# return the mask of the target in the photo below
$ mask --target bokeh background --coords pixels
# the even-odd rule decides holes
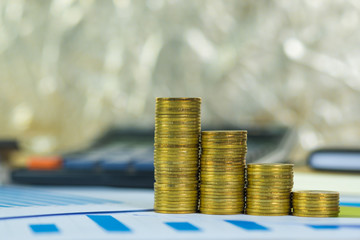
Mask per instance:
[[[166,96],[198,96],[203,98],[202,111],[202,122],[208,125],[220,123],[263,125],[285,125],[294,128],[298,134],[298,142],[293,154],[294,158],[303,159],[307,151],[324,145],[339,146],[358,146],[360,138],[360,32],[360,1],[282,0],[275,1],[205,0],[201,1],[173,0],[97,0],[72,1],[68,0],[0,0],[0,137],[17,137],[27,150],[38,153],[62,152],[84,147],[111,126],[146,128],[153,128],[155,97]]]

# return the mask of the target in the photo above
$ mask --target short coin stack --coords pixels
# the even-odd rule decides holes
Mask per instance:
[[[246,200],[246,213],[250,215],[276,216],[285,215],[289,215],[291,208],[290,209],[291,199],[291,193],[293,185],[293,164],[247,164],[247,177]]]
[[[310,190],[305,191],[295,191],[293,194],[292,205],[293,203],[293,216],[312,217],[337,217],[339,213],[339,193],[334,191],[326,191]]]
[[[199,152],[199,140],[201,128],[200,123],[200,114],[201,98],[156,98],[156,104],[154,157],[155,177],[154,189],[155,191],[155,200],[154,207],[156,212],[161,213],[193,213],[197,211],[198,207],[198,174]]]
[[[247,149],[247,131],[202,131],[201,143],[202,151],[200,163],[200,212],[207,214],[236,214],[244,212],[245,164],[245,160]]]

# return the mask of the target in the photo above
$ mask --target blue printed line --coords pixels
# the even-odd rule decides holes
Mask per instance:
[[[165,224],[166,224],[172,228],[178,231],[200,231],[200,229],[192,224],[188,222],[165,222]]]
[[[129,228],[118,220],[113,217],[109,215],[86,215],[99,226],[105,230],[109,232],[129,232],[131,231],[130,228]]]
[[[52,233],[58,233],[60,232],[56,225],[54,224],[31,224],[30,227],[33,232],[37,234]]]
[[[359,229],[360,231],[360,225],[350,225],[352,224],[339,225],[333,224],[335,225],[306,225],[314,229],[319,230],[335,230],[341,228],[352,228]]]
[[[225,222],[227,222],[243,229],[251,231],[269,231],[270,229],[264,226],[258,224],[254,222],[249,221],[233,220],[225,220]]]
[[[124,213],[143,212],[147,212],[154,211],[154,209],[143,209],[141,210],[132,210],[112,211],[102,211],[82,212],[72,212],[66,213],[46,214],[32,215],[22,216],[4,217],[0,217],[0,221],[7,220],[25,219],[30,218],[37,218],[48,217],[63,216],[82,215],[101,214],[109,214]]]
[[[345,206],[356,207],[360,207],[360,203],[356,203],[346,202],[342,202],[341,201],[340,206]]]

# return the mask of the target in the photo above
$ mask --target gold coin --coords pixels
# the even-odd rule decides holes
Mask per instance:
[[[297,208],[334,208],[339,207],[339,203],[327,204],[310,204],[296,203],[292,202],[293,206]]]
[[[200,202],[200,207],[203,208],[216,208],[232,210],[237,209],[244,209],[244,204],[242,203],[241,205],[240,203],[238,204],[224,203],[226,204],[218,204],[206,203]]]
[[[208,131],[202,131],[202,136],[206,137],[208,136],[213,138],[214,137],[234,136],[242,136],[247,134],[247,130],[215,130],[212,130]]]
[[[180,133],[171,133],[166,132],[162,133],[155,133],[155,138],[154,138],[156,142],[169,141],[167,140],[171,141],[175,140],[182,141],[187,139],[191,141],[195,141],[198,142],[199,140],[197,134],[191,133],[182,132]]]
[[[176,192],[179,194],[178,198],[181,197],[197,197],[198,195],[198,193],[196,191],[192,190],[191,191],[167,191],[156,193],[156,191],[155,190],[155,195],[156,197],[161,196],[161,197],[164,196],[168,198],[173,198],[177,197],[175,195]]]
[[[271,204],[260,204],[248,203],[247,201],[246,206],[247,208],[252,209],[262,210],[266,211],[271,210],[289,211],[290,209],[290,204],[282,204],[284,205],[278,204],[279,205]]]
[[[268,183],[270,184],[277,183],[282,184],[293,183],[293,179],[291,178],[280,179],[272,178],[255,178],[249,178],[249,175],[248,178],[248,182],[250,182],[256,184],[264,184]]]
[[[160,153],[177,154],[198,154],[199,150],[199,148],[167,148],[156,148],[154,151],[154,153]]]
[[[185,114],[187,113],[181,114],[161,114],[155,113],[155,119],[159,121],[160,122],[162,120],[167,120],[184,121],[185,119],[198,120],[200,123],[200,113],[198,114]]]
[[[324,205],[329,204],[339,204],[339,199],[334,199],[316,200],[308,199],[302,200],[301,198],[301,200],[293,198],[293,202],[295,203],[306,204],[314,204],[319,205],[326,204]]]
[[[277,180],[282,181],[291,180],[293,179],[293,175],[265,175],[261,174],[257,175],[252,175],[248,173],[247,174],[249,180],[254,181],[266,180],[267,181]]]
[[[155,144],[188,144],[198,144],[198,139],[196,138],[156,138],[155,140]]]
[[[180,163],[193,163],[198,165],[198,156],[195,155],[191,156],[192,155],[186,156],[180,156],[182,155],[176,156],[177,155],[169,156],[160,156],[156,155],[155,157],[154,155],[154,161],[156,161],[158,163],[175,163],[173,164]]]
[[[263,216],[283,216],[288,215],[291,213],[289,212],[273,213],[263,212],[259,211],[261,212],[255,211],[246,211],[247,216],[248,215]]]
[[[201,129],[200,124],[199,124],[192,122],[185,122],[182,124],[181,125],[179,120],[179,124],[176,124],[170,123],[170,121],[161,121],[161,123],[155,123],[155,129],[154,133],[163,133],[170,132],[179,133],[183,131],[193,134],[199,135],[200,129]],[[176,121],[171,121],[173,122],[175,122]]]
[[[223,196],[219,194],[218,195],[210,194],[205,194],[201,193],[200,196],[200,200],[204,199],[206,200],[210,200],[221,199],[226,200],[237,199],[238,201],[240,200],[244,201],[244,196],[242,195],[231,195]]]
[[[246,206],[246,211],[247,213],[251,212],[256,213],[266,213],[270,214],[271,213],[275,214],[282,213],[290,213],[291,211],[290,207],[280,208],[274,208],[268,207],[270,208],[264,208],[252,207]]]
[[[263,169],[272,168],[270,169],[279,168],[285,168],[292,169],[294,165],[294,164],[277,163],[252,163],[247,165],[248,168],[256,168]]]
[[[247,150],[247,146],[245,145],[241,146],[237,146],[233,148],[226,149],[208,148],[203,148],[202,151],[205,155],[221,155],[219,154],[228,155],[241,155]]]
[[[226,192],[231,193],[232,190],[234,193],[241,192],[245,194],[244,187],[244,186],[227,187],[226,185],[222,186],[216,186],[212,187],[206,186],[200,186],[200,190],[203,191],[207,191],[222,192]]]
[[[176,199],[183,198],[192,198],[197,197],[198,194],[196,192],[192,194],[186,193],[170,192],[171,193],[167,192],[155,192],[155,197],[173,198],[178,198]]]
[[[298,211],[307,212],[331,212],[336,211],[336,212],[340,211],[340,207],[339,206],[329,207],[300,207],[296,206],[294,207],[293,205],[294,210]]]
[[[248,184],[247,187],[248,189],[252,189],[264,192],[265,191],[278,191],[289,192],[290,194],[292,187],[292,185],[271,185],[273,186],[262,185]]]
[[[159,203],[155,202],[154,206],[157,208],[162,207],[160,208],[175,209],[190,209],[197,208],[198,206],[198,202],[196,201],[192,201],[194,202],[184,203],[176,202],[170,203]]]
[[[167,183],[169,184],[163,183],[155,183],[155,187],[154,185],[155,190],[189,190],[197,190],[197,184],[177,184]]]
[[[241,214],[244,212],[240,209],[238,210],[224,211],[220,209],[220,210],[204,209],[200,210],[200,212],[204,214],[215,215],[230,215]]]
[[[156,100],[156,102],[195,102],[199,103],[201,102],[201,98],[199,97],[175,97],[177,98],[171,97],[157,97]]]
[[[294,181],[292,179],[284,180],[274,180],[270,179],[267,181],[263,179],[257,180],[254,181],[254,180],[247,178],[248,185],[253,184],[251,185],[266,186],[285,186],[283,185],[288,186],[293,185]]]
[[[247,149],[242,149],[236,152],[226,152],[218,151],[219,150],[231,150],[229,149],[214,149],[212,150],[217,150],[213,152],[206,151],[201,145],[202,148],[201,151],[203,159],[209,161],[226,161],[224,160],[233,161],[239,161],[239,159],[241,159],[245,158],[247,153]]]
[[[155,112],[158,114],[171,114],[169,115],[176,114],[198,114],[199,116],[201,109],[200,111],[200,107],[194,106],[193,107],[189,106],[156,106],[156,108]]]
[[[284,199],[282,198],[290,199],[290,195],[289,191],[288,193],[270,193],[265,192],[265,193],[262,192],[260,193],[246,192],[247,197],[252,198],[256,198],[271,199],[275,198]]]
[[[248,202],[257,203],[261,203],[268,204],[266,203],[274,204],[272,203],[277,204],[282,204],[286,203],[290,204],[290,199],[250,199],[252,200]]]
[[[240,181],[243,182],[245,181],[245,177],[243,175],[237,174],[220,174],[222,173],[217,174],[213,172],[214,173],[207,173],[201,172],[200,175],[201,180],[205,182],[208,181],[226,182],[230,181],[236,182]]]
[[[226,188],[233,188],[240,187],[244,188],[244,182],[234,181],[235,182],[229,181],[227,182],[216,182],[208,183],[202,182],[201,181],[200,186],[208,187],[212,187],[217,188],[215,187]]]
[[[154,163],[156,160],[156,163],[171,163],[175,164],[178,163],[186,163],[195,164],[195,162],[198,166],[198,156],[195,155],[191,156],[192,155],[186,156],[175,156],[177,155],[169,156],[160,156],[156,155],[155,157],[154,155]]]
[[[154,146],[156,148],[163,148],[161,147],[168,148],[183,148],[187,147],[192,148],[200,146],[197,144],[171,144],[155,143]]]
[[[231,149],[237,146],[238,145],[226,144],[228,145],[222,144],[217,144],[212,146],[210,145],[205,144],[201,144],[202,148],[209,148],[224,149]]]
[[[167,117],[162,116],[161,118],[155,118],[155,129],[157,129],[159,127],[173,127],[173,129],[180,128],[186,128],[197,129],[201,129],[201,121],[200,117],[198,118],[187,118],[181,119],[177,118]]]
[[[188,184],[197,183],[197,181],[195,180],[186,180],[185,178],[178,181],[175,180],[177,179],[171,178],[167,178],[155,177],[156,182],[161,183],[177,183]]]
[[[240,147],[243,146],[247,146],[246,139],[217,139],[207,140],[205,141],[202,137],[202,146],[204,146],[206,148],[218,148],[218,146],[223,145],[229,145],[234,146],[234,148]]]
[[[252,193],[270,193],[268,194],[275,193],[289,193],[291,196],[291,189],[288,189],[288,187],[291,188],[291,185],[290,185],[283,187],[269,187],[258,185],[260,186],[255,185],[257,186],[247,186],[247,192]]]
[[[197,211],[195,210],[169,210],[155,209],[156,214],[157,213],[168,214],[189,214],[194,213]]]
[[[200,185],[200,189],[204,189],[204,190],[208,189],[213,190],[223,190],[236,191],[240,191],[245,192],[244,190],[244,186],[239,184],[240,185],[233,185],[235,186],[227,185]]]
[[[178,199],[176,202],[176,199],[167,199],[161,198],[163,199],[156,199],[155,201],[157,206],[193,206],[195,203],[197,206],[198,202],[198,199],[196,198],[186,198]]]
[[[175,207],[192,207],[198,205],[198,201],[197,199],[193,200],[192,199],[186,200],[175,202],[164,201],[157,199],[155,199],[155,205],[158,206]]]
[[[313,210],[305,210],[293,209],[294,214],[295,213],[297,213],[312,215],[316,215],[321,214],[319,215],[326,214],[337,214],[341,211],[339,210],[330,210],[332,211],[328,210],[327,211]]]
[[[238,172],[242,174],[244,174],[244,169],[241,165],[237,166],[224,166],[218,165],[220,166],[209,165],[211,164],[207,165],[201,164],[201,169],[205,171],[234,171]]]
[[[338,217],[338,214],[320,214],[312,215],[300,213],[294,213],[291,215],[299,217],[322,217],[326,218],[331,217]]]
[[[268,190],[278,190],[278,191],[282,190],[286,191],[290,193],[293,186],[291,185],[262,185],[248,184],[247,187],[253,189],[258,189],[260,191],[264,192]]]
[[[198,170],[198,166],[196,162],[192,162],[190,161],[186,163],[182,162],[172,162],[170,161],[166,163],[162,162],[158,162],[154,163],[154,166],[157,168],[183,168],[194,169]]]
[[[190,207],[186,208],[182,207],[176,208],[167,207],[159,206],[154,206],[155,212],[162,213],[192,213],[196,213],[197,209],[197,207]]]
[[[300,196],[305,197],[305,196],[314,197],[332,197],[336,198],[339,197],[339,192],[334,191],[330,191],[314,190],[304,190],[302,191],[297,191],[293,192],[294,197]]]
[[[220,168],[218,169],[225,168],[231,169],[232,168],[240,170],[244,173],[245,173],[245,168],[243,162],[244,162],[243,159],[238,160],[234,161],[230,161],[226,160],[222,161],[204,161],[204,160],[200,158],[200,166],[204,167],[207,168],[205,167],[211,168],[209,167],[216,168]]]
[[[177,199],[173,198],[172,198],[159,197],[155,199],[155,202],[160,205],[163,204],[177,204],[181,205],[190,204],[194,204],[198,202],[198,199],[196,197],[180,198]]]

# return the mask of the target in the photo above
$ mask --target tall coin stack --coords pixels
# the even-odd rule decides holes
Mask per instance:
[[[246,200],[246,213],[250,215],[276,216],[285,215],[289,215],[291,208],[291,193],[293,185],[293,164],[247,164],[247,177]]]
[[[339,213],[339,193],[334,191],[307,190],[308,191],[295,191],[293,194],[292,205],[293,203],[293,216],[312,217],[337,217]]]
[[[201,139],[201,148],[202,150],[200,164],[200,212],[207,214],[238,214],[244,212],[245,163],[247,148],[247,131],[203,131]]]
[[[193,213],[197,211],[198,207],[198,174],[199,152],[199,138],[201,129],[200,114],[201,98],[156,98],[156,104],[154,157],[155,177],[154,189],[155,191],[155,199],[154,208],[157,213]]]

